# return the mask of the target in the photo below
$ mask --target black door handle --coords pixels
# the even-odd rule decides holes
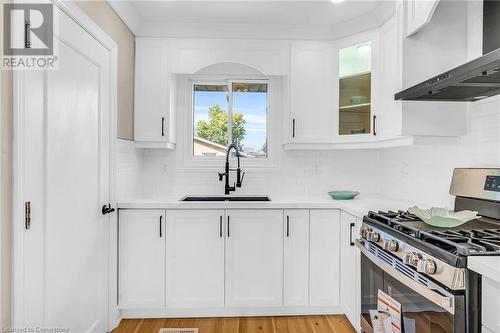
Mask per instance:
[[[114,212],[115,210],[113,207],[112,209],[110,204],[106,205],[108,206],[104,205],[103,204],[102,211],[102,215],[104,215]]]

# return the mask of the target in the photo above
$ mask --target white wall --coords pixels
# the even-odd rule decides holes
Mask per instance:
[[[380,151],[380,176],[381,192],[389,196],[425,205],[444,206],[453,207],[453,197],[448,194],[453,168],[458,167],[495,167],[500,168],[500,98],[499,96],[470,104],[467,110],[468,114],[467,135],[456,139],[456,143],[435,143],[431,140],[426,144]]]

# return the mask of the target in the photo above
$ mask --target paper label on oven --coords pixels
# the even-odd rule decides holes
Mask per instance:
[[[401,314],[402,310],[401,304],[395,300],[390,296],[381,290],[378,290],[377,310],[382,313],[387,313],[390,317],[391,321],[392,333],[401,333],[401,320],[402,316]],[[386,333],[391,333],[391,331],[387,332],[387,327],[385,324],[386,329]]]

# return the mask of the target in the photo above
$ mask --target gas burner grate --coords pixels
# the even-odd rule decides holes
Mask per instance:
[[[494,227],[499,224],[484,221],[480,222],[479,220],[468,225],[473,227],[475,226],[480,228],[462,229],[441,229],[430,226],[426,224],[419,218],[412,214],[401,210],[384,212],[382,211],[369,213],[368,217],[400,233],[412,238],[417,239],[433,247],[437,248],[454,255],[465,256],[479,254],[495,254],[500,255],[500,228],[481,228],[490,225]]]

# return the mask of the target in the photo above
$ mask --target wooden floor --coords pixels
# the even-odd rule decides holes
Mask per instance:
[[[251,317],[229,318],[193,318],[171,319],[124,319],[112,333],[140,333],[145,332],[157,333],[162,328],[199,328],[199,333],[353,333],[355,332],[348,320],[344,315],[321,315],[319,316],[299,316],[277,317]]]

